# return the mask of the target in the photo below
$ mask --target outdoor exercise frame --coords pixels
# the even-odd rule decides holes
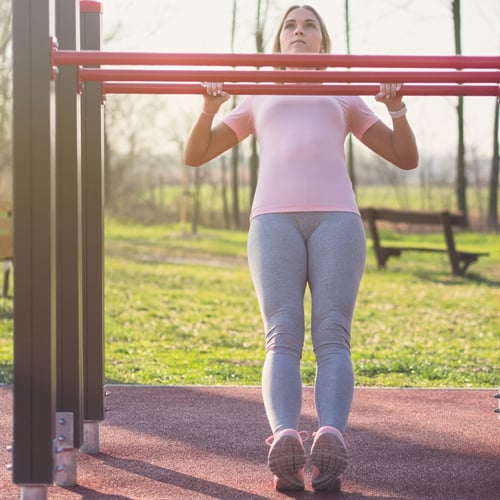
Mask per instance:
[[[116,93],[198,94],[202,92],[200,81],[225,81],[228,92],[236,94],[341,94],[372,95],[379,91],[379,82],[404,81],[404,95],[463,95],[500,96],[500,57],[430,56],[357,56],[262,54],[178,54],[101,52],[102,5],[97,1],[61,0],[17,0],[13,2],[14,160],[14,249],[15,257],[13,482],[22,487],[21,498],[46,498],[47,486],[54,483],[67,486],[76,485],[76,451],[99,452],[98,423],[104,419],[103,262],[103,106],[105,94]],[[152,66],[198,66],[198,69],[104,69],[103,65]],[[303,71],[202,69],[211,66],[283,68],[292,64]],[[315,68],[336,68],[317,72]]]

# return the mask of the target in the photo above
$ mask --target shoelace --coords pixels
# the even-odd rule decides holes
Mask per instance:
[[[310,435],[308,431],[303,430],[298,432],[301,442],[304,443],[308,441],[310,437]],[[266,445],[270,447],[271,447],[274,441],[280,434],[279,432],[277,435],[272,435],[268,437],[265,441]]]

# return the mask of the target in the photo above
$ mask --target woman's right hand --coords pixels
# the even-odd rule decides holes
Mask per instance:
[[[223,90],[223,82],[204,82],[200,85],[205,88],[206,92],[203,94],[204,100],[204,111],[207,113],[214,114],[218,111],[222,104],[230,98],[230,94],[229,94]]]
[[[230,94],[223,90],[223,83],[211,83],[205,82],[200,85],[207,90],[202,92],[204,103],[203,109],[193,126],[184,145],[183,159],[185,164],[192,166],[199,166],[204,164],[228,150],[238,143],[238,138],[235,132],[222,121],[213,126],[213,119],[222,104],[230,98]]]

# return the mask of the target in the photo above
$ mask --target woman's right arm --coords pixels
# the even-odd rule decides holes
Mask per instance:
[[[197,120],[193,126],[184,146],[183,159],[185,163],[190,166],[199,166],[204,164],[236,145],[238,143],[238,139],[234,131],[224,123],[220,123],[212,128],[213,119],[222,104],[230,98],[229,94],[222,92],[222,84],[204,84],[208,91],[203,94],[204,100],[204,106]]]

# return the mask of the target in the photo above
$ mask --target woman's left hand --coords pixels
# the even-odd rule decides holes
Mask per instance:
[[[380,86],[380,92],[375,95],[375,99],[379,102],[384,103],[388,109],[394,109],[396,110],[401,108],[402,97],[404,97],[398,93],[403,88],[403,84],[399,83],[381,83]]]

